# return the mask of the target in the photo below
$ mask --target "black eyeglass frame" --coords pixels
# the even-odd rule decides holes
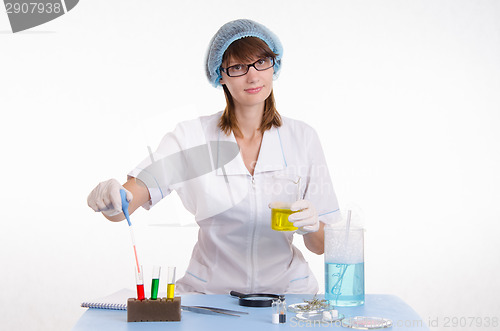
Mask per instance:
[[[251,64],[237,64],[226,68],[220,67],[222,71],[226,73],[229,77],[240,77],[246,75],[251,67],[252,67],[258,71],[264,71],[269,69],[275,66],[275,62],[276,63],[274,58],[269,56],[270,57],[266,57],[258,59],[258,60]],[[244,74],[234,76],[230,75],[227,69],[237,66],[244,66],[246,65],[248,67],[247,68]],[[264,69],[258,69],[256,66],[255,68],[255,64],[264,59],[268,59],[267,58],[271,59],[272,63],[272,65]]]

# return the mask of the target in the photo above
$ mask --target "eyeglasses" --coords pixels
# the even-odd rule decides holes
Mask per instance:
[[[248,73],[250,67],[254,67],[258,71],[263,71],[268,69],[274,66],[275,64],[274,58],[270,57],[266,57],[258,60],[251,64],[238,64],[225,68],[220,68],[230,77],[237,77],[242,76]]]

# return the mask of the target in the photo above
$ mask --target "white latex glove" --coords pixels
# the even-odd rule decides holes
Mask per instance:
[[[307,233],[314,232],[318,231],[320,226],[319,223],[318,215],[313,205],[310,201],[306,200],[298,200],[292,204],[290,210],[299,212],[294,213],[289,216],[288,220],[293,223],[295,227],[299,227],[296,233],[303,235]]]
[[[122,212],[122,204],[121,200],[120,189],[124,189],[122,185],[115,179],[111,179],[100,183],[92,190],[87,199],[88,206],[97,212],[101,212],[106,215],[110,217],[118,214]],[[125,189],[126,193],[126,197],[129,202],[133,199],[132,193]]]

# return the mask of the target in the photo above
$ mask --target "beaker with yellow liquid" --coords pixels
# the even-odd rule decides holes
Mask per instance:
[[[292,222],[288,221],[288,216],[295,212],[291,210],[291,205],[300,198],[300,177],[292,175],[283,175],[282,174],[273,176],[272,201],[269,205],[271,209],[271,229],[278,231],[296,231],[298,228],[294,226]]]
[[[294,226],[292,222],[288,221],[288,216],[294,213],[290,208],[290,206],[282,205],[278,202],[273,205],[273,203],[270,204],[271,210],[271,229],[278,231],[294,231],[298,229],[298,228]]]

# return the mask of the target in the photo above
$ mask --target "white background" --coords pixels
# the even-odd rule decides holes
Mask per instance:
[[[352,208],[365,227],[366,292],[398,295],[438,330],[472,330],[476,327],[444,327],[446,317],[500,318],[499,286],[500,178],[500,1],[229,1],[180,1],[82,0],[72,11],[58,19],[20,34],[11,34],[7,15],[0,13],[0,89],[2,177],[0,246],[1,326],[3,330],[68,330],[86,310],[79,307],[80,302],[134,286],[132,249],[126,223],[110,223],[87,207],[86,196],[98,182],[112,177],[124,182],[127,172],[147,155],[147,145],[154,149],[162,135],[172,129],[178,121],[221,110],[225,104],[222,91],[211,87],[204,76],[203,61],[208,41],[222,24],[236,18],[251,18],[264,24],[280,36],[285,49],[281,77],[274,83],[278,109],[285,116],[301,119],[315,127],[321,138],[342,209]],[[178,277],[184,273],[198,229],[174,196],[147,212],[141,209],[133,215],[138,245],[146,268],[154,263],[178,266]],[[316,275],[323,282],[323,257],[307,254]]]

